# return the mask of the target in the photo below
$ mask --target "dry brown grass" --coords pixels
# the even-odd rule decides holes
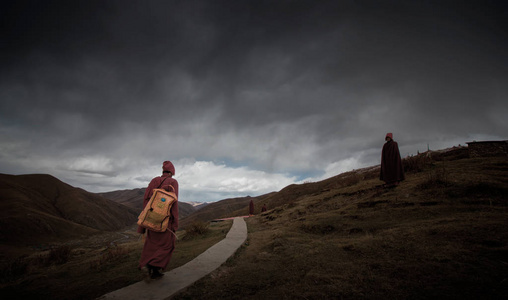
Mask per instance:
[[[249,231],[248,245],[243,247],[227,264],[173,299],[454,299],[505,299],[508,294],[508,228],[506,224],[508,212],[508,163],[507,158],[466,159],[459,155],[456,160],[446,158],[432,161],[420,171],[409,173],[403,184],[394,189],[383,189],[375,176],[365,176],[357,182],[353,180],[336,184],[326,183],[333,188],[311,188],[312,183],[303,186],[312,193],[295,195],[295,200],[276,207],[263,214],[247,219]]]
[[[183,238],[192,238],[197,235],[202,235],[207,233],[209,229],[209,223],[204,222],[200,221],[194,221],[191,225],[187,227],[185,237]]]
[[[451,152],[432,154],[431,159],[418,162],[407,170],[406,180],[396,189],[383,189],[378,178],[380,169],[373,168],[345,173],[323,181],[289,186],[279,192],[253,198],[256,204],[268,203],[269,211],[247,219],[249,234],[247,243],[220,268],[174,298],[179,299],[475,299],[505,299],[508,294],[508,229],[505,222],[508,211],[508,158],[466,158],[463,149]],[[138,280],[143,275],[136,270],[141,244],[136,239],[118,245],[121,249],[113,250],[108,241],[111,237],[94,246],[73,245],[69,262],[65,264],[43,264],[44,260],[29,255],[17,261],[11,268],[14,280],[2,281],[1,299],[9,292],[16,292],[16,298],[35,297],[42,299],[57,299],[75,295],[74,299],[90,299]],[[215,234],[179,241],[169,268],[179,267],[224,237],[231,223],[217,223]],[[90,263],[109,251],[112,258],[111,263],[91,272]],[[244,213],[248,205],[242,202],[238,212]],[[229,206],[227,214],[236,214]],[[220,217],[209,211],[210,218]],[[125,254],[122,249],[131,249]]]
[[[120,235],[116,233],[111,233],[84,240],[76,241],[47,250],[36,250],[29,254],[4,262],[1,268],[0,299],[94,299],[104,294],[142,280],[145,274],[137,269],[143,242],[135,232],[135,226],[129,230],[121,233],[129,238],[118,241]],[[225,237],[231,226],[231,221],[211,224],[205,234],[193,234],[192,237],[183,239],[185,231],[177,231],[178,238],[176,248],[169,266],[168,270],[178,267],[188,262]]]
[[[104,231],[115,231],[135,223],[140,212],[94,194],[64,183],[53,176],[41,174],[21,175],[10,175],[0,174],[0,237],[3,246],[29,246],[47,243],[60,243],[70,239],[77,239],[100,233]]]

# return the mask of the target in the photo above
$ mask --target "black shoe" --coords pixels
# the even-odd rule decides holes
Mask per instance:
[[[165,275],[162,273],[160,273],[159,269],[153,269],[153,271],[151,275],[150,276],[151,279],[159,279],[163,277]]]

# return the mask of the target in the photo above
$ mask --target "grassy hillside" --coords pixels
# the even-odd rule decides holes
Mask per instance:
[[[0,299],[4,300],[31,299],[41,299],[48,300],[63,299],[84,300],[95,299],[107,293],[142,280],[145,276],[145,272],[137,268],[143,245],[142,239],[136,232],[136,225],[119,232],[106,232],[83,239],[68,241],[48,250],[38,249],[31,253],[17,259],[0,265]],[[177,231],[178,240],[168,270],[176,268],[188,262],[225,237],[233,221],[211,224],[205,233],[197,235],[188,235],[184,232]]]
[[[180,221],[185,224],[225,217],[248,214],[248,201],[253,200],[256,205],[256,215],[246,219],[249,231],[248,242],[223,266],[178,295],[174,299],[456,299],[505,299],[508,294],[508,228],[506,224],[508,213],[508,157],[468,158],[467,147],[428,153],[403,160],[407,178],[398,188],[384,189],[378,178],[380,168],[374,167],[348,172],[322,181],[289,186],[278,192],[261,196],[229,199],[214,203]],[[48,274],[47,259],[39,261],[40,253],[29,256],[21,262],[35,260],[40,269],[21,268],[24,264],[10,263],[8,268],[3,268],[8,276],[2,292],[44,293],[49,297],[57,295],[76,295],[75,299],[93,299],[89,295],[99,295],[141,279],[140,274],[134,271],[139,256],[140,246],[135,232],[112,233],[106,247],[95,239],[81,240],[72,249],[69,261],[82,263],[82,255],[112,254],[114,259],[88,261],[85,268],[67,264],[59,265],[52,263]],[[187,261],[193,258],[188,255],[191,250],[202,246],[199,240],[191,240],[188,248],[177,248]],[[110,240],[116,240],[122,235],[132,236],[119,249],[110,246]],[[259,212],[264,202],[269,210],[263,214]],[[67,273],[80,280],[65,281]],[[96,243],[95,249],[89,251],[84,248]],[[221,229],[221,239],[227,230]],[[138,243],[133,249],[128,243]],[[52,208],[43,206],[49,212]]]
[[[143,199],[146,188],[137,188],[139,189],[123,190],[102,193],[98,193],[98,195],[129,207],[141,213],[143,206]],[[181,219],[193,213],[197,210],[195,207],[188,203],[183,202],[179,201],[179,215]]]
[[[146,188],[136,188],[138,189],[123,190],[100,193],[97,194],[103,197],[132,208],[138,211],[142,211],[143,198]]]
[[[249,234],[248,243],[227,264],[179,295],[174,299],[428,299],[505,299],[508,294],[508,180],[508,161],[507,157],[469,158],[463,148],[442,153],[425,154],[405,160],[406,180],[397,188],[385,190],[377,178],[379,170],[374,168],[342,174],[321,182],[290,186],[258,202],[269,203],[269,211],[247,219]]]
[[[3,246],[10,245],[35,245],[53,241],[84,237],[102,231],[115,231],[136,222],[137,212],[129,208],[99,196],[71,186],[49,175],[36,174],[32,175],[21,175],[17,176],[0,174],[0,240]]]
[[[215,219],[222,218],[238,216],[244,216],[249,214],[249,204],[251,200],[258,202],[258,201],[262,201],[268,197],[273,194],[268,194],[257,197],[242,197],[222,200],[220,201],[211,203],[200,209],[187,217],[180,220],[179,226],[183,229],[191,224],[195,222],[208,222]]]

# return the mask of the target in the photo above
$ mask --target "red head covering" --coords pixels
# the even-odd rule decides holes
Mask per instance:
[[[171,172],[172,175],[175,175],[175,168],[173,164],[171,163],[173,162],[168,161],[164,161],[163,163],[163,167],[162,168],[164,173],[164,171]]]
[[[388,137],[392,140],[393,140],[393,134],[391,133],[387,133],[385,138],[385,140],[387,136]]]

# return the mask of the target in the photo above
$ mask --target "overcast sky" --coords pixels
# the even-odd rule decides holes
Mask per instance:
[[[2,1],[0,11],[0,173],[17,174],[46,173],[74,186],[93,192],[99,192],[146,187],[152,177],[160,175],[162,162],[170,159],[175,165],[181,201],[214,201],[231,197],[262,194],[280,189],[290,184],[325,179],[346,171],[379,164],[381,150],[386,132],[392,132],[403,157],[425,151],[443,149],[475,140],[504,140],[508,138],[508,42],[506,1],[296,1],[101,1]]]

